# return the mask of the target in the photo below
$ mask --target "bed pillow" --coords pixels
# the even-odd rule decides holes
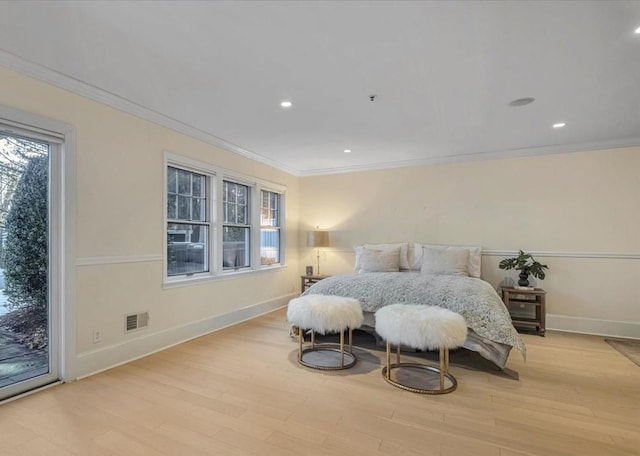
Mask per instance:
[[[398,272],[399,270],[401,250],[398,246],[396,249],[379,250],[364,248],[360,257],[360,266],[359,273],[376,272]]]
[[[423,262],[421,268],[421,274],[437,274],[446,275],[469,276],[468,272],[469,250],[465,249],[441,248],[423,246],[422,250]]]
[[[375,244],[367,244],[354,246],[355,256],[355,271],[360,273],[360,257],[364,248],[372,249],[382,251],[391,250],[395,250],[396,248],[400,248],[400,262],[399,264],[400,270],[411,270],[408,257],[408,250],[409,244],[405,242],[403,243]]]
[[[476,246],[456,246],[438,245],[430,244],[412,243],[408,252],[409,262],[412,270],[418,271],[421,270],[423,259],[423,247],[446,249],[456,249],[467,250],[469,254],[467,269],[468,274],[470,277],[479,278],[481,277],[481,261],[482,247]]]

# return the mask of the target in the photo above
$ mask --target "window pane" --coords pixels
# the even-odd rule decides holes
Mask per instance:
[[[203,225],[179,224],[168,224],[167,233],[167,272],[168,276],[172,276],[205,272],[209,270],[208,263],[208,250],[207,246],[208,232],[208,227]]]
[[[191,195],[191,172],[186,171],[182,170],[178,170],[178,193],[182,195]]]
[[[167,198],[167,218],[172,219],[176,219],[177,217],[177,196],[172,194],[169,194]]]
[[[205,221],[205,208],[204,199],[198,198],[192,198],[192,220]]]
[[[237,223],[237,206],[234,204],[233,204],[229,206],[229,212],[228,223]]]
[[[246,205],[247,203],[247,187],[245,186],[237,185],[237,203],[240,205]]]
[[[279,199],[280,195],[274,192],[262,191],[262,197],[261,224],[263,226],[280,226],[278,213]]]
[[[196,174],[194,174],[193,177],[193,189],[192,187],[193,196],[200,197],[204,197],[205,195],[205,176]]]
[[[247,215],[247,206],[237,206],[237,214],[236,223],[241,224],[248,224]]]
[[[190,198],[186,196],[178,195],[178,214],[177,219],[184,220],[190,220]]]
[[[249,228],[239,227],[223,227],[223,268],[228,269],[250,267],[250,251],[249,246],[250,232]]]
[[[261,229],[260,237],[261,241],[260,251],[261,261],[261,265],[268,265],[278,263],[280,262],[280,229]]]
[[[167,169],[167,189],[168,193],[176,193],[177,191],[177,171],[179,171],[175,168],[169,167]]]

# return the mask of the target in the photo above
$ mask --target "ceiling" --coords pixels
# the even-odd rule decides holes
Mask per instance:
[[[389,2],[385,1],[139,2],[9,2],[0,2],[0,64],[31,75],[297,175],[304,175],[625,146],[640,145],[640,34],[633,33],[640,25],[640,2]],[[510,101],[534,96],[535,103],[511,108]],[[280,108],[281,100],[292,100],[292,108]],[[556,122],[566,122],[565,128],[551,128]]]

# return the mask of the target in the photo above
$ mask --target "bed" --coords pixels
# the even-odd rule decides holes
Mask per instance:
[[[365,314],[365,326],[375,327],[373,315],[380,307],[395,303],[403,303],[440,306],[461,314],[467,322],[468,336],[463,347],[476,352],[503,370],[511,349],[516,348],[525,358],[526,347],[512,324],[510,316],[501,299],[491,285],[480,278],[480,250],[476,247],[444,246],[433,246],[415,243],[379,244],[356,247],[356,273],[329,277],[313,285],[303,295],[316,294],[344,296],[358,299]]]

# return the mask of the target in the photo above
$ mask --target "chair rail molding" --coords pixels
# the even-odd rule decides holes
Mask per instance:
[[[576,258],[605,259],[631,259],[635,260],[640,259],[640,253],[597,252],[560,251],[543,251],[527,250],[527,252],[537,257],[553,257]],[[518,251],[516,250],[499,250],[487,249],[482,251],[482,256],[510,256],[517,255]],[[355,254],[352,248],[329,247],[322,250],[344,253],[348,253]],[[445,245],[449,244],[441,244]]]
[[[137,263],[144,262],[152,262],[163,261],[163,255],[149,254],[145,255],[111,256],[89,257],[76,258],[76,266],[106,265],[111,264]]]

